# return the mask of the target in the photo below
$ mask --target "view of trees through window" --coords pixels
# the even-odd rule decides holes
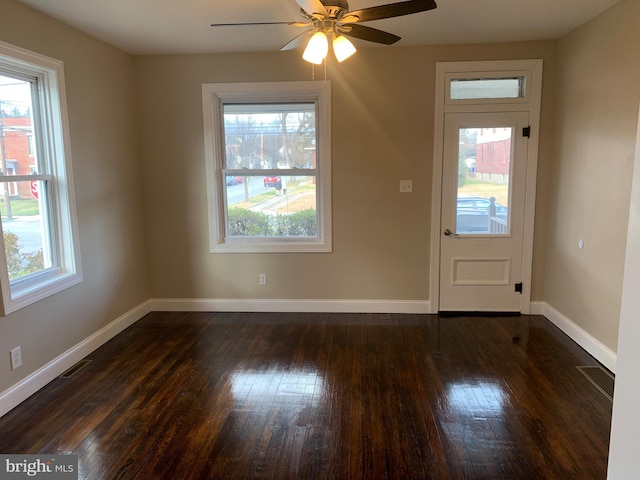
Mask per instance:
[[[316,237],[318,233],[317,196],[318,169],[316,151],[316,111],[314,103],[292,103],[288,104],[225,104],[223,117],[224,141],[224,164],[222,172],[225,184],[225,192],[227,237]]]

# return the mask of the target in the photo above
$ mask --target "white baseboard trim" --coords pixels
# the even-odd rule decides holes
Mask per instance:
[[[0,394],[0,416],[4,415],[88,355],[112,338],[137,321],[151,311],[150,302],[146,301],[121,316],[57,357],[19,382]]]
[[[70,349],[60,355],[27,377],[0,394],[0,416],[2,416],[112,338],[152,311],[273,312],[363,313],[387,313],[430,314],[430,302],[423,300],[404,301],[400,300],[339,300],[233,299],[150,299],[127,312]],[[615,373],[618,355],[567,317],[546,302],[531,302],[531,314],[543,315],[606,367]]]
[[[151,311],[154,311],[245,312],[295,312],[344,313],[391,313],[424,314],[430,313],[430,306],[429,301],[421,300],[344,300],[282,299],[150,299]]]
[[[538,314],[544,316],[555,325],[608,369],[615,374],[617,363],[617,354],[602,343],[574,322],[552,306],[545,302],[531,302],[531,314]]]

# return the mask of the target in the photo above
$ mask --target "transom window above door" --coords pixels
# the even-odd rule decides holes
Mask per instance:
[[[529,104],[531,97],[531,88],[532,80],[530,71],[523,71],[467,72],[450,72],[445,75],[445,105],[504,104]]]
[[[525,96],[525,76],[518,76],[513,78],[459,78],[451,79],[449,85],[450,99],[455,100],[484,99],[521,98]]]

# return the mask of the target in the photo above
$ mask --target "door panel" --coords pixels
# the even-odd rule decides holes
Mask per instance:
[[[440,265],[440,311],[520,311],[521,295],[515,291],[514,285],[521,281],[527,150],[527,138],[522,135],[523,128],[528,126],[529,116],[527,112],[501,112],[497,113],[469,113],[445,115],[442,203],[442,235]]]

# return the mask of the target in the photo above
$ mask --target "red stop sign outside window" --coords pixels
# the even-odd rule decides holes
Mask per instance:
[[[38,181],[34,180],[30,181],[30,192],[32,196],[36,199],[39,199],[39,188]]]

